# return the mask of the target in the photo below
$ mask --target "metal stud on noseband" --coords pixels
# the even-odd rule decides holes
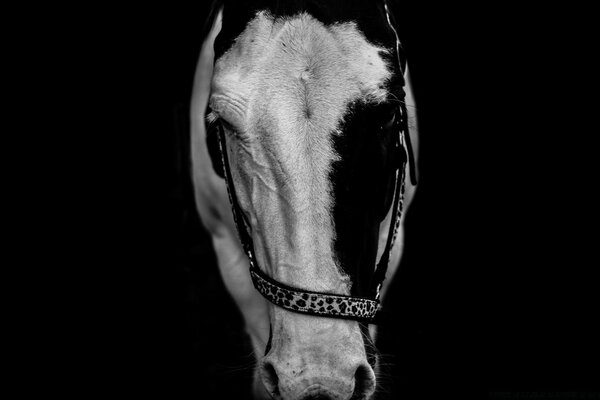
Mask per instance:
[[[225,131],[219,126],[219,146],[226,185],[235,223],[241,243],[250,263],[250,274],[255,288],[268,300],[278,306],[291,311],[332,318],[349,319],[367,323],[376,323],[376,318],[380,309],[380,292],[386,273],[391,253],[397,234],[403,209],[405,172],[406,162],[411,160],[411,179],[416,183],[413,177],[412,153],[408,128],[406,105],[403,101],[399,107],[400,118],[397,119],[398,131],[394,143],[399,162],[396,166],[393,209],[386,246],[374,272],[373,284],[369,291],[369,297],[351,296],[308,291],[290,286],[277,281],[265,274],[258,266],[254,251],[253,241],[244,226],[244,219],[237,198],[227,156]],[[384,3],[388,23],[396,35],[398,55],[401,49],[397,34],[390,20],[387,4]],[[399,58],[399,65],[402,75],[404,70]]]

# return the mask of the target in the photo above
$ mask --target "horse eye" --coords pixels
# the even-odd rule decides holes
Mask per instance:
[[[381,130],[385,130],[386,131],[390,129],[396,124],[397,118],[397,112],[395,111],[386,117],[385,121],[381,126]]]
[[[219,117],[215,122],[218,126],[229,138],[233,138],[239,143],[248,145],[250,142],[248,136],[242,131],[237,128],[232,124],[221,117]]]
[[[235,130],[232,125],[223,119],[221,118],[220,118],[215,122],[218,123],[221,127],[221,128],[225,130],[227,132],[235,132]]]
[[[216,129],[220,131],[221,130],[229,136],[233,136],[238,137],[238,131],[233,127],[234,126],[222,118],[219,117],[214,119],[211,123]]]

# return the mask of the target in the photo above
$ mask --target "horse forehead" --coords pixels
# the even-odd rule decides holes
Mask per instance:
[[[385,85],[392,73],[383,56],[388,50],[370,43],[354,22],[348,22],[326,25],[304,12],[293,17],[275,18],[265,11],[258,12],[235,41],[231,48],[222,55],[216,65],[212,91],[228,93],[238,109],[245,112],[244,118],[251,124],[259,121],[278,124],[274,130],[283,131],[289,129],[300,130],[309,123],[312,131],[334,131],[346,112],[348,105],[357,101],[381,103],[387,96]]]

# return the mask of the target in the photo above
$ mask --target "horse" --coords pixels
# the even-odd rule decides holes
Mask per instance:
[[[415,103],[408,66],[397,32],[396,21],[389,1],[293,1],[257,0],[235,3],[224,0],[213,4],[195,73],[190,110],[191,167],[196,208],[212,242],[223,281],[240,310],[257,360],[252,391],[255,399],[372,399],[377,387],[376,324],[383,300],[402,257],[405,214],[415,194],[418,172],[418,132]]]

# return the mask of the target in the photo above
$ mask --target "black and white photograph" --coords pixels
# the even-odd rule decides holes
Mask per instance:
[[[102,10],[87,46],[93,56],[78,74],[90,100],[85,126],[95,127],[89,156],[100,154],[92,196],[81,196],[92,234],[80,237],[94,248],[79,259],[102,282],[94,309],[89,376],[91,384],[81,384],[81,399],[104,393],[113,397],[184,399],[298,400],[321,399],[598,399],[598,281],[591,276],[597,267],[598,230],[594,214],[597,148],[588,143],[599,129],[582,124],[589,105],[581,96],[587,86],[578,63],[576,41],[562,32],[561,11],[506,3],[439,3],[391,0],[204,0],[193,4],[149,4],[135,8]],[[87,157],[85,148],[77,146],[76,153]]]

